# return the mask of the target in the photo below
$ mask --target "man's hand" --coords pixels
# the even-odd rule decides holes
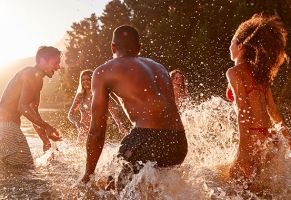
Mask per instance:
[[[44,152],[50,149],[51,148],[51,144],[49,140],[47,140],[47,141],[43,143],[43,150]]]
[[[49,125],[45,130],[46,133],[48,138],[54,141],[61,141],[62,139],[59,134],[55,128]]]

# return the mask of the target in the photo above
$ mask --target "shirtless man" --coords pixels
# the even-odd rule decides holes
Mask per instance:
[[[38,108],[40,100],[40,92],[42,88],[44,76],[52,77],[55,71],[57,71],[60,67],[60,58],[61,52],[57,49],[53,47],[42,46],[38,50],[36,57],[36,66],[32,67],[27,67],[18,72],[9,82],[0,100],[0,160],[6,164],[14,166],[25,166],[30,168],[33,167],[33,159],[25,137],[20,128],[21,122],[20,118],[22,115],[32,122],[35,129],[43,142],[43,149],[44,151],[48,150],[51,146],[49,139],[56,141],[61,140],[57,130],[42,119],[38,111]]]
[[[132,165],[136,165],[137,161],[141,161],[144,163],[148,161],[156,161],[158,167],[165,167],[177,165],[182,163],[187,153],[187,142],[183,125],[180,118],[175,102],[171,81],[167,69],[162,65],[150,59],[138,56],[140,48],[139,37],[138,32],[132,26],[120,26],[114,32],[111,47],[113,55],[113,59],[100,66],[94,71],[92,83],[92,91],[93,95],[92,104],[92,118],[87,143],[87,156],[86,169],[82,181],[88,183],[91,174],[93,174],[104,145],[108,113],[108,104],[110,96],[118,100],[133,126],[131,132],[122,140],[118,155],[120,157]],[[118,181],[122,181],[121,175]]]

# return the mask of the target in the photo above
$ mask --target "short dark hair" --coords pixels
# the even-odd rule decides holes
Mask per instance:
[[[60,56],[61,54],[61,50],[60,52],[57,48],[50,46],[40,46],[38,49],[37,53],[36,54],[36,62],[38,63],[40,58],[44,58],[45,60],[49,60],[51,58],[56,56]]]
[[[134,27],[127,25],[123,25],[116,28],[113,33],[112,42],[113,43],[115,44],[117,49],[128,55],[134,54],[138,54],[140,47],[139,35],[137,31]]]

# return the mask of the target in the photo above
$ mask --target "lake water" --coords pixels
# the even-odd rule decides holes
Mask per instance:
[[[152,167],[153,163],[147,163],[140,173],[134,176],[132,181],[128,184],[122,193],[118,194],[113,191],[105,191],[89,184],[86,186],[78,183],[84,171],[86,155],[85,148],[76,144],[75,140],[77,135],[75,129],[65,122],[66,113],[59,110],[41,110],[41,115],[53,125],[55,125],[64,137],[62,142],[53,143],[52,150],[43,155],[41,141],[32,128],[31,124],[24,118],[21,127],[27,137],[37,169],[29,171],[5,169],[0,172],[0,199],[149,199],[182,200],[207,199],[291,199],[290,187],[291,183],[290,170],[290,159],[287,152],[281,152],[272,170],[271,177],[272,182],[268,181],[258,186],[261,194],[252,193],[246,186],[240,186],[225,180],[222,172],[217,170],[217,166],[226,165],[232,162],[236,154],[238,142],[238,136],[235,121],[235,116],[232,105],[218,97],[213,98],[200,104],[193,104],[181,113],[188,141],[188,155],[180,167],[158,170]],[[113,138],[115,127],[109,128],[111,137],[107,138],[106,143],[95,172],[94,182],[101,182],[107,175],[112,175],[116,178],[120,169],[119,163],[114,162],[119,145],[120,135]],[[54,152],[54,160],[49,161],[49,156]]]

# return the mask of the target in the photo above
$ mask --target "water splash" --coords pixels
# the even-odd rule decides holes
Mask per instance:
[[[106,142],[92,181],[87,186],[79,182],[84,172],[86,156],[85,147],[68,140],[56,144],[58,151],[56,152],[55,148],[43,155],[40,140],[29,136],[28,141],[36,162],[41,161],[35,171],[24,174],[10,172],[6,174],[0,173],[0,198],[31,198],[72,199],[148,199],[167,200],[220,199],[290,199],[290,187],[291,183],[290,172],[291,167],[290,159],[282,148],[278,154],[277,160],[272,162],[271,171],[265,174],[277,174],[255,184],[261,193],[251,192],[247,185],[241,185],[228,181],[224,175],[227,171],[227,167],[235,157],[239,140],[234,110],[231,104],[218,97],[214,97],[199,104],[187,102],[181,111],[182,120],[185,127],[189,147],[187,156],[181,166],[168,169],[156,169],[153,163],[148,162],[138,174],[134,175],[132,180],[120,194],[112,190],[104,191],[108,175],[113,176],[116,180],[121,167],[120,162],[116,162],[116,155],[120,144]],[[265,184],[270,182],[278,187],[269,188]],[[52,153],[56,154],[54,159],[47,162]]]

